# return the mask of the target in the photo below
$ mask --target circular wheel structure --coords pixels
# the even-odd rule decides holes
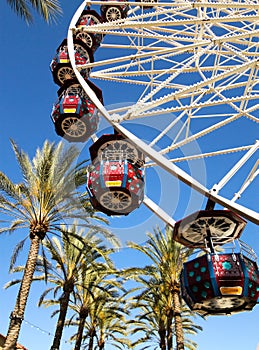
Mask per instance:
[[[85,136],[87,132],[87,128],[85,122],[77,117],[73,115],[67,115],[58,123],[57,128],[59,131],[61,133],[69,139],[80,139]]]
[[[108,141],[103,144],[102,147],[99,148],[97,158],[105,160],[110,158],[110,152],[113,156],[117,154],[118,154],[117,158],[119,159],[119,157],[122,153],[124,155],[125,159],[129,159],[128,158],[133,160],[133,164],[138,158],[138,154],[137,149],[133,148],[131,144],[126,140],[120,140],[120,142],[110,142]]]
[[[107,21],[113,21],[117,20],[122,19],[122,12],[120,8],[118,7],[114,6],[112,7],[108,7],[103,10],[103,13]]]
[[[145,165],[147,178],[149,168],[154,169],[162,168],[167,173],[180,180],[180,185],[196,191],[207,198],[213,208],[214,203],[235,213],[254,223],[259,223],[259,217],[256,211],[256,199],[251,204],[247,202],[246,192],[252,191],[258,171],[258,151],[259,143],[256,139],[256,129],[258,134],[259,86],[259,5],[257,0],[230,1],[216,0],[209,2],[202,0],[177,0],[169,2],[161,1],[149,3],[145,1],[145,6],[137,2],[120,2],[120,6],[127,6],[127,17],[98,23],[83,28],[86,33],[104,35],[93,62],[78,65],[74,56],[73,34],[77,31],[76,24],[86,5],[100,13],[100,6],[114,9],[114,2],[109,6],[107,1],[89,1],[81,5],[73,16],[68,33],[68,50],[72,66],[77,79],[87,94],[110,125],[146,155]],[[98,85],[102,80],[104,97],[111,89],[123,99],[130,95],[131,101],[109,111],[103,106],[80,73],[84,69],[90,70],[89,79]],[[174,225],[175,221],[165,208],[161,208],[159,203],[145,196],[144,204],[167,223]],[[201,166],[197,172],[193,171],[195,162],[204,164],[205,172],[204,179],[200,178]],[[143,126],[142,128],[134,128],[135,124]]]
[[[112,5],[106,4],[110,1],[109,0],[104,2],[105,4],[106,5],[101,5],[100,10],[104,21],[108,21],[108,22],[120,20],[126,18],[128,10],[127,1],[123,1],[119,0],[118,3],[120,3],[120,5],[110,4]]]
[[[82,40],[88,47],[94,51],[97,49],[101,42],[103,37],[101,34],[90,34],[85,31],[84,30],[85,27],[90,25],[94,25],[98,24],[102,22],[102,18],[100,17],[96,11],[86,10],[84,10],[78,21],[77,25],[76,26],[78,30],[77,31],[76,35],[76,39]]]
[[[217,313],[217,314],[221,313],[222,314],[233,313],[233,311],[237,310],[237,312],[242,308],[243,308],[246,302],[238,297],[221,297],[221,296],[207,303],[204,303],[204,309],[210,312],[213,310],[212,314]],[[232,311],[230,313],[229,309],[230,310]]]
[[[100,196],[99,201],[101,205],[105,208],[109,209],[110,211],[117,212],[124,212],[130,207],[132,203],[132,199],[130,195],[127,193],[123,191],[119,190],[115,190],[115,191],[106,192]]]
[[[144,157],[143,153],[139,152],[137,148],[128,140],[123,137],[122,135],[118,134],[103,134],[89,149],[90,154],[92,160],[98,159],[100,161],[106,161],[113,160],[120,161],[127,160],[141,168],[144,163]]]
[[[246,222],[233,213],[226,210],[207,211],[203,210],[192,214],[186,218],[177,222],[174,227],[173,235],[174,239],[182,244],[191,248],[207,248],[208,239],[212,240],[214,246],[223,245],[239,238],[246,224]]]
[[[82,32],[79,32],[76,37],[81,40],[90,48],[92,48],[94,45],[94,38],[87,33],[86,34],[83,30]]]

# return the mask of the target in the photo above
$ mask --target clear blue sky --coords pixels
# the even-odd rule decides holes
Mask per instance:
[[[13,139],[32,156],[37,146],[41,146],[45,139],[59,142],[59,137],[55,134],[54,129],[50,116],[52,105],[56,98],[57,87],[53,82],[49,67],[50,62],[58,46],[66,36],[68,26],[74,12],[81,2],[79,0],[62,2],[64,13],[58,24],[49,26],[36,16],[34,25],[28,26],[11,11],[4,0],[0,4],[1,22],[1,77],[0,84],[1,104],[0,169],[5,172],[15,180],[19,177],[9,139]],[[193,338],[199,345],[198,350],[255,350],[259,340],[259,307],[257,306],[252,312],[242,313],[232,316],[209,317],[205,322],[198,318],[197,321],[205,330]],[[12,251],[18,240],[16,234],[0,237],[1,250],[0,259],[1,272],[0,277],[0,333],[5,334],[9,323],[9,314],[13,308],[18,289],[14,287],[6,291],[2,288],[5,283],[15,277],[8,274],[9,259]],[[123,242],[130,240],[141,242],[145,241],[145,232],[160,224],[158,219],[142,206],[141,209],[125,218],[112,220],[111,227]],[[50,318],[51,310],[36,307],[40,293],[44,290],[45,286],[36,283],[32,288],[25,316],[25,320],[50,333],[54,331],[56,320]],[[19,341],[30,350],[44,350],[49,349],[53,337],[24,322]],[[114,257],[118,266],[127,266],[145,263],[139,254],[131,252],[127,249],[123,249]],[[248,224],[242,239],[252,246],[259,256],[258,227],[252,224]],[[111,91],[101,82],[106,105],[128,102],[120,100],[121,96]],[[73,348],[65,342],[70,335],[65,331],[62,344],[62,350],[67,350]],[[257,132],[252,126],[245,134],[251,136],[252,143]],[[158,174],[159,180],[167,181],[166,175]],[[250,201],[255,202],[255,195],[250,191]],[[20,264],[24,263],[25,254],[20,257]],[[202,200],[198,195],[196,199],[201,207]],[[87,148],[81,150],[87,158]],[[173,210],[177,213],[179,208],[174,204]],[[178,204],[179,198],[174,198],[174,202]],[[105,123],[101,128],[105,129]],[[172,187],[176,186],[173,182]]]

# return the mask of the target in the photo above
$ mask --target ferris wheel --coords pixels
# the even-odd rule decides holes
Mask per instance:
[[[259,171],[258,151],[259,89],[259,5],[257,0],[213,0],[135,1],[103,1],[83,1],[75,13],[70,24],[67,37],[58,48],[57,53],[51,64],[54,81],[59,85],[58,100],[53,109],[52,116],[57,134],[73,142],[84,142],[91,137],[94,142],[90,149],[92,164],[89,173],[87,187],[93,207],[109,215],[127,215],[143,203],[166,223],[174,227],[174,238],[184,245],[214,251],[214,246],[225,244],[239,238],[245,225],[243,218],[254,223],[259,224],[259,215],[256,208],[256,182]],[[149,169],[159,169],[207,198],[206,208],[178,222],[154,199],[148,198],[145,184]],[[254,306],[254,299],[249,305],[235,299],[234,288],[240,296],[244,287],[231,286],[233,304],[228,305],[228,310],[243,308],[250,309]],[[130,102],[107,109],[104,104],[105,95],[109,92],[123,99],[130,96]],[[96,136],[100,115],[113,127],[115,133]],[[214,292],[214,297],[208,301],[205,312],[217,307],[217,296],[222,294]],[[247,204],[245,194],[247,190],[254,191],[254,202]],[[199,177],[203,167],[206,174],[206,182]],[[189,301],[189,305],[200,307],[200,302]],[[217,312],[226,311],[220,303]],[[213,266],[218,270],[217,262],[221,260],[216,258]],[[252,270],[259,282],[255,265]],[[229,289],[223,284],[222,288],[229,294]],[[252,266],[249,259],[243,265]],[[213,210],[216,204],[221,210]],[[100,81],[105,88],[99,88]],[[198,170],[194,170],[196,162]],[[239,255],[234,260],[239,261]]]
[[[240,214],[249,220],[258,223],[258,215],[254,209],[238,204],[237,200],[258,175],[258,165],[255,156],[259,146],[257,139],[245,137],[245,127],[258,128],[258,62],[259,6],[257,1],[218,1],[206,2],[202,1],[144,2],[127,2],[109,1],[109,10],[107,14],[107,2],[92,1],[82,4],[76,12],[71,22],[68,34],[68,48],[74,73],[83,88],[94,103],[104,118],[148,157],[145,168],[159,166],[215,202]],[[87,69],[91,81],[105,80],[115,94],[126,89],[136,101],[131,105],[107,111],[94,91],[86,82],[84,74]],[[195,159],[204,159],[205,163],[220,163],[225,172],[219,172],[217,181],[209,189],[202,185],[180,166],[187,162],[195,162]],[[88,50],[94,58],[85,64],[75,62],[74,38],[84,36],[94,43]],[[247,174],[233,196],[228,198],[220,195],[223,188],[245,164]],[[158,126],[156,135],[145,134],[144,138],[132,132],[130,126],[132,122]],[[195,142],[201,146],[198,154],[183,154],[186,145],[192,146]],[[83,17],[91,17],[91,24],[83,27],[76,25],[85,10]],[[146,198],[143,202],[159,215],[157,206]],[[106,19],[91,9],[99,5],[102,16],[108,15]],[[233,153],[237,153],[236,162],[228,163]],[[166,216],[161,209],[161,215],[167,220]]]

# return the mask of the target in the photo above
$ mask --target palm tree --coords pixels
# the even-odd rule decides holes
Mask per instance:
[[[74,350],[80,350],[83,337],[84,329],[86,320],[89,315],[91,304],[97,302],[95,296],[97,288],[103,290],[107,293],[107,297],[111,297],[109,290],[111,286],[117,283],[116,280],[107,279],[109,272],[110,268],[107,264],[103,263],[98,263],[93,270],[90,266],[86,273],[82,273],[80,277],[80,282],[76,284],[75,289],[75,297],[74,302],[70,304],[70,307],[74,312],[70,320],[67,324],[72,325],[78,326],[75,338],[75,345]],[[74,321],[74,317],[78,317],[78,321]]]
[[[11,233],[15,232],[24,233],[24,229],[28,229],[29,233],[17,246],[14,252],[11,260],[10,269],[12,269],[18,254],[28,237],[30,238],[30,248],[27,260],[14,309],[10,317],[10,322],[5,344],[3,349],[11,349],[15,348],[18,338],[35,269],[40,245],[47,233],[51,233],[55,234],[61,231],[59,223],[72,218],[81,218],[86,225],[90,225],[89,216],[95,217],[87,206],[88,200],[82,195],[82,201],[79,200],[78,187],[82,185],[85,181],[85,167],[83,162],[77,165],[75,163],[79,154],[79,150],[75,147],[70,145],[66,150],[61,142],[56,145],[47,141],[43,145],[42,149],[38,149],[34,157],[31,161],[29,156],[23,151],[12,141],[13,149],[24,180],[20,183],[13,183],[9,177],[0,171],[0,212],[6,216],[6,220],[9,225],[0,229],[0,233],[7,232]]]
[[[142,268],[136,268],[128,269],[128,273],[133,275],[134,279],[142,286],[142,292],[138,295],[133,297],[132,308],[139,308],[141,313],[131,325],[135,326],[132,330],[137,331],[144,332],[144,336],[135,343],[135,345],[155,339],[159,344],[161,350],[173,350],[173,338],[176,337],[176,350],[183,350],[185,346],[190,349],[195,348],[195,343],[184,340],[184,334],[192,333],[202,328],[182,319],[182,313],[187,310],[183,306],[180,293],[180,274],[184,262],[193,251],[184,247],[172,239],[172,231],[170,227],[166,227],[164,234],[159,228],[152,233],[148,234],[148,240],[144,247],[133,242],[128,243],[129,247],[136,249],[144,254],[151,260],[152,264]]]
[[[42,0],[36,1],[32,0],[26,1],[28,0],[7,0],[7,2],[15,13],[28,23],[28,24],[33,22],[33,18],[30,7],[34,10],[48,23],[52,21],[55,21],[57,16],[61,14],[62,14],[62,10],[60,6],[59,0]]]
[[[85,348],[88,350],[98,349],[103,350],[107,343],[112,344],[114,348],[123,349],[131,344],[128,338],[127,326],[127,322],[125,318],[129,313],[126,307],[126,301],[124,297],[126,292],[123,286],[124,281],[122,272],[113,267],[112,269],[104,263],[98,265],[98,270],[95,266],[94,271],[88,270],[88,273],[81,276],[80,281],[75,287],[75,298],[73,303],[70,303],[70,308],[75,312],[67,323],[67,325],[73,325],[78,327],[75,335],[71,337],[71,340],[76,340],[74,350]]]
[[[94,276],[101,268],[104,269],[101,259],[105,260],[105,272],[114,268],[108,256],[113,249],[108,249],[102,244],[102,240],[97,236],[98,232],[92,228],[85,233],[84,229],[78,229],[76,224],[70,229],[70,237],[68,241],[67,234],[62,234],[61,241],[55,237],[46,241],[44,244],[50,253],[53,263],[50,261],[47,262],[47,281],[53,285],[44,292],[40,298],[39,305],[51,306],[59,304],[59,310],[52,315],[59,313],[54,339],[51,349],[59,349],[64,326],[71,296],[75,296],[75,287],[80,288],[82,277],[89,276]],[[45,279],[45,265],[43,258],[42,263],[38,263],[39,270],[43,270],[43,274],[36,279],[41,280]],[[63,291],[59,299],[45,300],[46,297],[51,291],[55,297],[59,291]],[[106,230],[100,230],[103,234],[107,234]],[[63,226],[63,233],[68,231]],[[115,242],[115,238],[109,234],[108,238],[112,237]]]
[[[83,340],[87,341],[87,345],[84,349],[93,350],[94,343],[97,343],[95,349],[104,350],[106,345],[108,344],[115,348],[122,350],[126,345],[129,349],[131,343],[128,337],[128,329],[126,317],[128,313],[123,296],[119,296],[117,288],[111,284],[103,289],[99,288],[96,288],[92,295],[93,299],[89,304],[88,317],[85,323],[86,333]]]

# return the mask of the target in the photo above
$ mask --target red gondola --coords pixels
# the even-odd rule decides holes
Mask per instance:
[[[89,98],[81,86],[76,80],[67,82],[58,92],[58,100],[54,106],[51,117],[54,123],[57,134],[71,142],[84,142],[98,129],[99,117],[95,106]],[[86,81],[95,92],[100,101],[102,102],[102,93],[100,89],[88,80]]]
[[[115,134],[101,136],[90,148],[90,152],[92,163],[88,176],[87,187],[93,207],[103,212],[108,215],[127,215],[135,209],[139,207],[143,200],[144,196],[144,182],[143,173],[140,167],[144,162],[144,156],[132,144],[121,135]]]
[[[82,13],[76,25],[77,31],[76,29],[75,36],[76,38],[82,40],[92,51],[93,53],[99,47],[104,35],[96,33],[89,33],[84,29],[88,26],[95,25],[103,22],[102,18],[96,11],[86,8]]]
[[[126,160],[122,161],[103,161],[93,164],[88,176],[87,187],[90,196],[91,202],[94,208],[103,212],[108,215],[126,215],[139,207],[144,197],[144,181],[142,171],[138,168]]]
[[[259,294],[259,273],[256,261],[240,253],[222,254],[217,254],[206,254],[184,264],[184,267],[181,274],[181,285],[183,298],[192,310],[202,315],[215,315],[230,314],[238,312],[251,310],[256,305]]]
[[[51,63],[50,68],[51,69],[54,81],[57,85],[62,86],[66,82],[71,79],[75,79],[75,75],[71,65],[68,53],[67,43],[67,39],[64,39],[60,46],[58,48],[56,54]],[[74,39],[75,61],[77,65],[83,65],[94,61],[92,51],[88,47],[83,41],[78,39]],[[84,68],[80,70],[80,72],[84,79],[87,79],[89,75],[89,69]]]

